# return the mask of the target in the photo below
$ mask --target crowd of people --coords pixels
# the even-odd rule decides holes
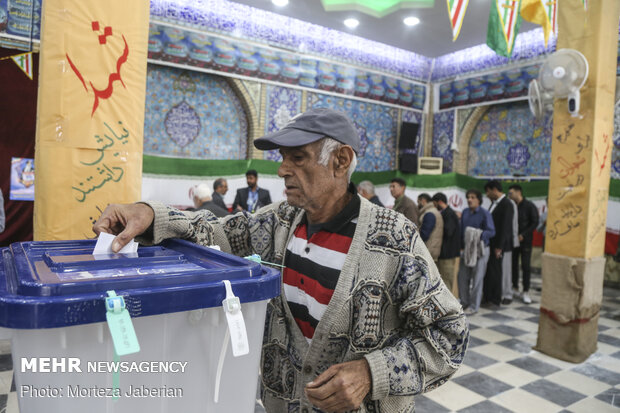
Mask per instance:
[[[524,197],[522,187],[517,184],[511,185],[507,194],[503,192],[502,184],[496,180],[487,181],[484,190],[492,205],[488,210],[482,207],[482,192],[473,188],[466,192],[468,207],[461,212],[452,210],[444,193],[438,192],[431,197],[428,193],[419,194],[416,202],[405,195],[406,183],[402,178],[393,178],[390,185],[390,191],[395,200],[394,209],[402,214],[417,225],[420,235],[438,268],[445,284],[460,300],[467,314],[475,314],[481,305],[493,308],[509,304],[517,297],[527,304],[532,303],[529,295],[533,233],[536,228],[540,228],[538,211],[535,205]],[[362,196],[381,206],[371,182],[365,181],[359,184],[358,191]],[[522,290],[520,284],[519,262],[522,270]]]
[[[402,178],[393,178],[390,184],[390,191],[395,201],[393,209],[402,214],[417,226],[422,240],[425,244],[447,287],[460,301],[467,314],[475,314],[481,306],[496,308],[501,305],[508,305],[517,298],[528,304],[532,302],[529,296],[533,231],[540,227],[538,211],[535,205],[524,197],[522,187],[517,184],[511,185],[506,195],[501,184],[497,179],[487,182],[484,188],[491,205],[488,210],[482,207],[482,192],[471,188],[466,194],[468,208],[461,212],[452,209],[445,194],[440,192],[433,194],[421,193],[415,201],[405,195],[406,183]],[[207,209],[219,218],[230,214],[223,199],[229,188],[226,179],[220,178],[213,183],[213,191],[205,184],[200,184],[190,189],[190,196],[194,204],[193,210]],[[231,212],[246,211],[253,213],[262,207],[271,204],[270,191],[258,187],[258,172],[249,169],[246,173],[247,187],[237,189]],[[374,183],[362,180],[357,186],[357,192],[374,204],[384,206],[375,192]],[[522,272],[521,284],[519,266]]]

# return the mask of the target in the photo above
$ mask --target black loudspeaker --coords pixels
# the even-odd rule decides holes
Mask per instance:
[[[406,122],[402,122],[401,124],[399,144],[399,149],[403,150],[407,149],[411,150],[415,150],[417,147],[418,134],[420,125],[417,123]]]
[[[417,154],[411,154],[405,153],[400,155],[399,160],[399,169],[401,172],[412,173],[417,173],[418,158]]]

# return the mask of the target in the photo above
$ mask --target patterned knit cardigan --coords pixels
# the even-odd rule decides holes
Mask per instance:
[[[431,257],[413,224],[400,213],[372,204],[362,197],[360,211],[355,233],[334,293],[309,345],[294,320],[283,296],[274,299],[268,304],[262,353],[262,396],[267,412],[318,412],[304,395],[304,386],[331,365],[365,357],[369,364],[372,378],[372,390],[363,402],[360,412],[414,412],[414,396],[435,388],[447,381],[463,361],[469,337],[468,326],[459,303],[445,286]],[[258,253],[265,261],[281,263],[284,258],[287,244],[304,214],[303,210],[281,202],[262,208],[255,214],[240,213],[219,219],[208,211],[182,212],[158,203],[148,203],[155,212],[152,241],[158,243],[167,238],[183,238],[202,245],[220,245],[222,250],[240,256]]]

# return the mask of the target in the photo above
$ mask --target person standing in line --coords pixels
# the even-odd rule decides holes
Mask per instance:
[[[213,185],[213,189],[212,200],[215,204],[224,209],[228,210],[225,203],[223,198],[228,190],[227,180],[223,178],[219,178],[214,181]]]
[[[502,298],[501,305],[508,305],[512,303],[513,298],[512,277],[513,279],[512,264],[512,258],[514,249],[519,247],[518,230],[518,213],[517,204],[513,201],[509,194],[508,198],[513,208],[512,233],[512,243],[513,251],[504,252],[502,258]]]
[[[238,189],[236,195],[232,208],[234,212],[241,211],[246,211],[253,213],[262,207],[272,203],[269,191],[258,187],[257,183],[258,179],[258,174],[256,170],[248,170],[246,173],[246,177],[247,187],[245,188]]]
[[[539,217],[538,210],[534,204],[523,196],[523,191],[521,186],[516,184],[509,187],[509,196],[518,204],[518,234],[519,246],[513,250],[512,263],[512,285],[515,295],[519,297],[519,257],[521,257],[521,264],[523,275],[523,288],[522,301],[526,304],[530,304],[532,301],[529,295],[531,268],[531,258],[532,252],[533,230],[538,227]]]
[[[482,193],[475,189],[469,189],[466,194],[468,207],[463,210],[461,221],[461,242],[462,254],[459,267],[458,281],[460,301],[468,316],[477,313],[481,304],[483,289],[483,282],[490,254],[489,250],[490,240],[495,234],[495,227],[490,213],[481,206],[482,200]]]
[[[391,180],[390,189],[391,194],[395,199],[394,210],[401,213],[412,222],[417,225],[418,223],[418,206],[414,201],[405,195],[406,183],[402,178],[395,178]]]
[[[366,180],[358,183],[358,193],[362,196],[367,199],[371,202],[377,205],[382,207],[384,206],[375,193],[375,188],[371,181]]]
[[[426,193],[423,193],[418,196],[418,203],[420,211],[419,226],[420,235],[428,249],[435,263],[438,264],[437,260],[438,260],[441,250],[443,234],[443,220],[441,215],[432,202],[430,195]]]
[[[490,239],[490,246],[491,250],[484,281],[483,292],[483,301],[490,305],[500,306],[502,298],[502,257],[504,252],[512,251],[513,245],[513,222],[514,210],[509,200],[503,192],[501,183],[496,180],[491,180],[485,184],[484,188],[487,196],[492,202],[489,212],[491,213],[493,219],[495,230],[495,236]]]
[[[448,204],[446,195],[440,192],[433,195],[432,200],[436,208],[440,211],[443,221],[443,234],[440,254],[438,261],[438,268],[444,282],[450,291],[458,298],[458,288],[457,277],[459,266],[461,235],[459,219],[454,211]]]

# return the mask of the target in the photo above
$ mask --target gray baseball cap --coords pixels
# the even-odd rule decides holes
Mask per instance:
[[[351,146],[357,155],[360,147],[360,137],[355,127],[349,118],[343,113],[332,109],[324,108],[313,108],[292,118],[288,124],[278,131],[266,135],[254,141],[255,148],[262,150],[268,150],[277,149],[281,147],[296,147],[305,145],[316,141],[326,137],[330,137],[341,143]]]

